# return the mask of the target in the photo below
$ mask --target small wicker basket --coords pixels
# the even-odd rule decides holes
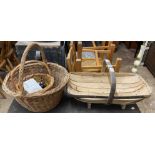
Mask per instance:
[[[68,81],[69,77],[67,70],[63,67],[54,63],[47,63],[44,52],[42,47],[41,47],[36,43],[30,43],[27,47],[24,52],[21,60],[21,64],[15,67],[12,71],[8,73],[3,82],[2,89],[8,94],[15,97],[15,98],[19,103],[21,105],[27,109],[34,112],[45,112],[50,110],[60,103],[64,88]],[[23,81],[33,78],[31,77],[39,79],[42,78],[45,82],[47,85],[43,90],[33,93],[25,93],[23,86]],[[33,48],[38,48],[41,53],[42,59],[42,61],[34,60],[26,61],[26,56],[27,58],[28,52]]]

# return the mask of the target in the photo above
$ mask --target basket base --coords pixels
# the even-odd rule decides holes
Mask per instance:
[[[72,98],[73,99],[69,99],[64,97],[61,101],[56,107],[49,111],[47,112],[50,113],[140,113],[140,111],[137,105],[135,104],[127,105],[124,111],[120,105],[114,105],[96,104],[92,104],[91,109],[89,109],[87,108],[87,104],[85,104],[82,102],[76,100]],[[11,105],[8,112],[11,113],[31,113],[31,111],[29,111],[21,106],[16,100],[14,100]],[[132,110],[133,108],[134,106],[134,110]]]
[[[57,94],[49,95],[48,97],[43,96],[38,99],[38,102],[36,98],[35,102],[33,102],[32,103],[31,98],[16,98],[15,99],[21,106],[32,112],[46,112],[54,108],[59,104],[62,97],[63,91],[58,92]],[[44,100],[47,99],[49,100]]]

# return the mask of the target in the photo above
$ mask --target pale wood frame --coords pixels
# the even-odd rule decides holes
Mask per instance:
[[[70,49],[67,58],[67,64],[69,72],[76,72],[87,71],[96,72],[107,71],[106,67],[105,65],[105,70],[103,70],[103,64],[100,63],[104,60],[104,55],[107,55],[107,57],[111,62],[112,60],[112,55],[115,49],[115,45],[110,42],[108,42],[108,46],[104,46],[104,43],[103,46],[96,46],[95,42],[94,41],[92,42],[93,46],[94,47],[82,47],[82,42],[78,41],[77,49],[77,53],[75,47],[75,43],[73,42],[70,43]],[[95,54],[95,58],[82,58],[82,52],[88,52],[86,51],[94,52]],[[118,58],[117,58],[116,62],[113,66],[116,72],[119,72],[120,66],[121,68],[121,63],[122,59]],[[82,65],[84,61],[90,61],[88,60],[94,61],[96,62],[96,66],[92,66],[90,65],[84,66]]]

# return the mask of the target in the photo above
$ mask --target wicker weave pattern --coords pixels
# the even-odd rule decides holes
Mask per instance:
[[[24,52],[21,62],[21,64],[14,68],[5,78],[2,87],[5,92],[10,95],[15,97],[15,98],[19,103],[21,105],[31,111],[36,112],[44,112],[48,111],[53,108],[60,102],[63,92],[64,88],[68,81],[69,77],[67,70],[61,66],[58,65],[53,63],[46,63],[46,60],[42,51],[43,61],[43,62],[35,60],[27,61],[25,62],[28,51],[33,47],[39,47],[38,43],[37,45],[31,44]],[[50,74],[50,76],[54,77],[54,86],[45,91],[31,94],[24,94],[22,88],[23,90],[23,79],[34,74]],[[19,85],[19,89],[17,88],[17,84]]]

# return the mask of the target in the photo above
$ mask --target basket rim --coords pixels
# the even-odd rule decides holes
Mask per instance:
[[[22,96],[28,98],[34,97],[43,96],[51,94],[54,94],[61,90],[63,88],[64,88],[67,83],[69,79],[69,74],[67,70],[65,69],[67,68],[62,67],[62,66],[55,63],[49,62],[46,64],[51,65],[52,65],[62,69],[66,72],[66,74],[61,83],[59,84],[58,85],[56,88],[48,90],[47,91],[43,93],[31,94],[21,95],[21,92],[15,92],[9,89],[7,86],[8,78],[9,80],[10,76],[12,76],[15,71],[20,67],[20,64],[16,66],[13,70],[8,73],[5,78],[2,85],[2,89],[8,94],[11,96],[17,97],[21,97]],[[42,61],[35,60],[35,62],[41,63],[40,62]],[[32,61],[34,62],[34,60],[29,60],[29,62]]]

